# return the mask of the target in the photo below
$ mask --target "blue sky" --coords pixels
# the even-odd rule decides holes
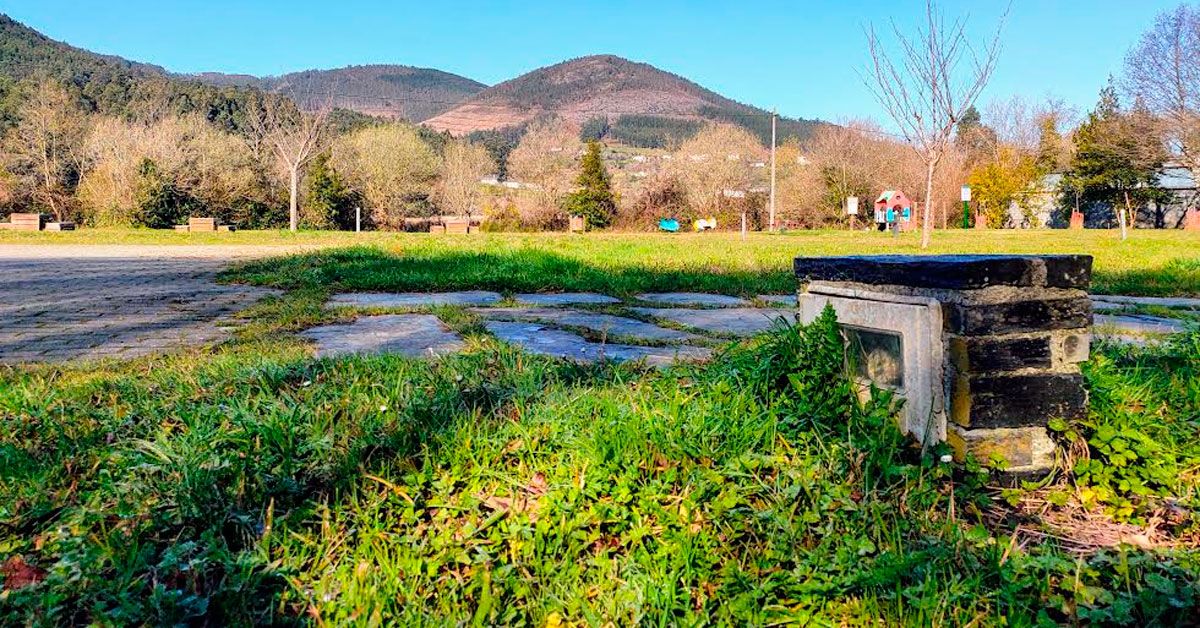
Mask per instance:
[[[903,28],[921,18],[924,0],[845,0],[841,2],[676,0],[538,1],[461,2],[450,0],[411,2],[370,2],[363,0],[204,0],[0,0],[0,10],[53,38],[92,50],[152,63],[180,72],[216,71],[264,75],[353,64],[392,63],[438,68],[491,84],[564,59],[596,53],[612,53],[659,66],[736,99],[793,116],[839,120],[866,116],[885,121],[858,75],[868,61],[862,29],[873,22],[886,30],[893,19]],[[1179,0],[1013,0],[1005,31],[1005,50],[984,101],[1018,95],[1037,100],[1053,96],[1081,109],[1090,107],[1110,74],[1119,73],[1125,53],[1160,12],[1177,4]],[[946,16],[968,15],[971,29],[982,39],[1003,11],[1003,3],[993,0],[942,0]]]

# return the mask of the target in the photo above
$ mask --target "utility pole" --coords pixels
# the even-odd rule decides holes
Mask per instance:
[[[773,232],[776,226],[776,116],[776,110],[773,108],[771,119],[771,175],[770,186],[769,209],[769,230]]]

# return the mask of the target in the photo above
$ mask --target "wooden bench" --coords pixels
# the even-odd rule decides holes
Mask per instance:
[[[445,229],[447,234],[462,234],[464,235],[470,233],[470,220],[448,220],[445,224]]]
[[[193,232],[212,232],[217,231],[217,226],[216,219],[211,217],[189,217],[188,226],[188,231]]]
[[[38,231],[42,229],[44,221],[42,215],[38,213],[14,213],[9,215],[9,222],[4,224],[4,228],[9,230]]]

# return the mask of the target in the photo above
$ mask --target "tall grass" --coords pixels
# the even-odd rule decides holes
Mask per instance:
[[[11,624],[536,624],[958,624],[1015,625],[1078,620],[1171,624],[1192,618],[1200,605],[1199,567],[1195,553],[1124,549],[1077,559],[1046,543],[1014,548],[1005,530],[985,527],[981,510],[991,499],[976,483],[906,445],[883,400],[860,404],[845,379],[832,315],[806,327],[782,327],[707,364],[655,372],[632,366],[580,366],[526,355],[484,337],[472,337],[467,353],[430,363],[390,356],[309,361],[298,343],[276,338],[288,315],[311,316],[301,292],[260,310],[262,328],[210,355],[195,353],[85,371],[45,367],[0,372],[0,555],[17,554],[48,571],[38,585],[0,592],[0,623]]]

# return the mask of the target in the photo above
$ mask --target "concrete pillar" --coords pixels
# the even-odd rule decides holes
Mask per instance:
[[[810,321],[828,304],[838,312],[839,322],[857,335],[862,330],[877,330],[899,335],[903,348],[896,357],[863,354],[857,357],[875,364],[898,359],[904,371],[903,389],[896,391],[907,400],[901,427],[926,445],[945,439],[961,462],[970,454],[984,464],[1002,458],[1009,474],[1036,475],[1053,467],[1054,445],[1045,426],[1054,418],[1079,419],[1087,414],[1087,396],[1078,364],[1088,359],[1092,312],[1087,290],[1091,280],[1091,256],[1040,256],[966,255],[962,256],[900,256],[796,258],[794,270],[801,283],[801,319]],[[871,379],[874,374],[859,369],[860,378]],[[872,343],[870,351],[883,351],[881,343]]]

